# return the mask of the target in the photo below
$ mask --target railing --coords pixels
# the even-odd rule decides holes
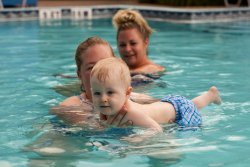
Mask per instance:
[[[236,0],[238,1],[234,4],[231,4],[227,1],[229,0],[224,0],[224,3],[226,7],[231,7],[238,6],[236,7],[240,6],[240,5],[242,1],[243,0]]]
[[[238,1],[234,4],[228,2],[228,0],[224,0],[224,3],[226,7],[239,7],[241,5],[242,1],[243,0],[236,0]],[[247,4],[249,8],[250,6],[250,0],[247,0]]]
[[[2,0],[0,0],[0,9],[4,8],[3,7]]]

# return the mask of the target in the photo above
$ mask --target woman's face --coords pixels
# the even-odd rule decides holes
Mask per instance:
[[[126,63],[129,67],[130,69],[134,69],[135,68],[140,67],[141,64],[145,64],[145,60],[146,62],[148,58],[147,57],[148,39],[146,40],[144,40],[141,34],[136,28],[131,28],[133,29],[129,29],[120,31],[117,38],[119,53],[121,57]]]
[[[91,71],[94,66],[98,61],[106,58],[113,57],[112,51],[108,45],[98,44],[93,46],[92,46],[86,50],[85,54],[81,56],[82,62],[83,62],[80,68],[80,71],[78,71],[78,75],[83,85],[86,92],[86,95],[89,100],[92,100],[91,95],[90,79],[90,75]]]

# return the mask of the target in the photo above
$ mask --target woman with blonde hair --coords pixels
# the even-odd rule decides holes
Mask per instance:
[[[131,72],[136,74],[140,73],[141,74],[153,74],[165,71],[165,68],[161,66],[154,63],[149,59],[148,54],[149,38],[153,31],[141,14],[138,11],[130,9],[122,9],[117,12],[114,16],[112,21],[117,30],[117,45],[119,53],[121,57],[126,63],[128,65]]]

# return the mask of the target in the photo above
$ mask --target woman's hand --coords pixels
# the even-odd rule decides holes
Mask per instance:
[[[106,124],[111,126],[120,127],[125,127],[133,125],[133,123],[130,119],[129,121],[126,116],[127,112],[127,109],[124,105],[121,110],[115,115],[114,116],[110,116],[107,118],[106,119]],[[101,120],[103,117],[105,120],[104,116],[101,116]]]

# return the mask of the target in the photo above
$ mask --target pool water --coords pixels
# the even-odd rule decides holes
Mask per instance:
[[[159,99],[167,94],[178,94],[183,95],[191,99],[205,91],[214,84],[219,88],[223,102],[221,106],[211,105],[201,110],[203,118],[203,126],[198,129],[181,129],[174,125],[164,125],[164,133],[155,136],[142,142],[131,143],[120,139],[132,134],[144,133],[143,129],[138,128],[128,129],[113,128],[103,131],[99,131],[62,125],[54,116],[49,114],[50,108],[56,105],[67,97],[56,92],[54,87],[75,82],[77,80],[53,76],[59,73],[70,75],[75,75],[74,52],[78,44],[88,37],[97,35],[109,41],[117,53],[115,34],[110,18],[90,21],[74,21],[70,20],[48,21],[1,22],[0,27],[0,84],[0,133],[0,166],[89,166],[93,167],[102,166],[128,166],[132,167],[165,166],[248,166],[250,162],[249,152],[250,136],[249,120],[250,116],[250,96],[249,92],[250,78],[250,22],[244,21],[225,23],[191,25],[187,24],[176,24],[154,21],[148,21],[155,31],[150,41],[150,57],[154,62],[167,67],[167,72],[162,77],[151,84],[136,87],[136,91],[148,94]]]

